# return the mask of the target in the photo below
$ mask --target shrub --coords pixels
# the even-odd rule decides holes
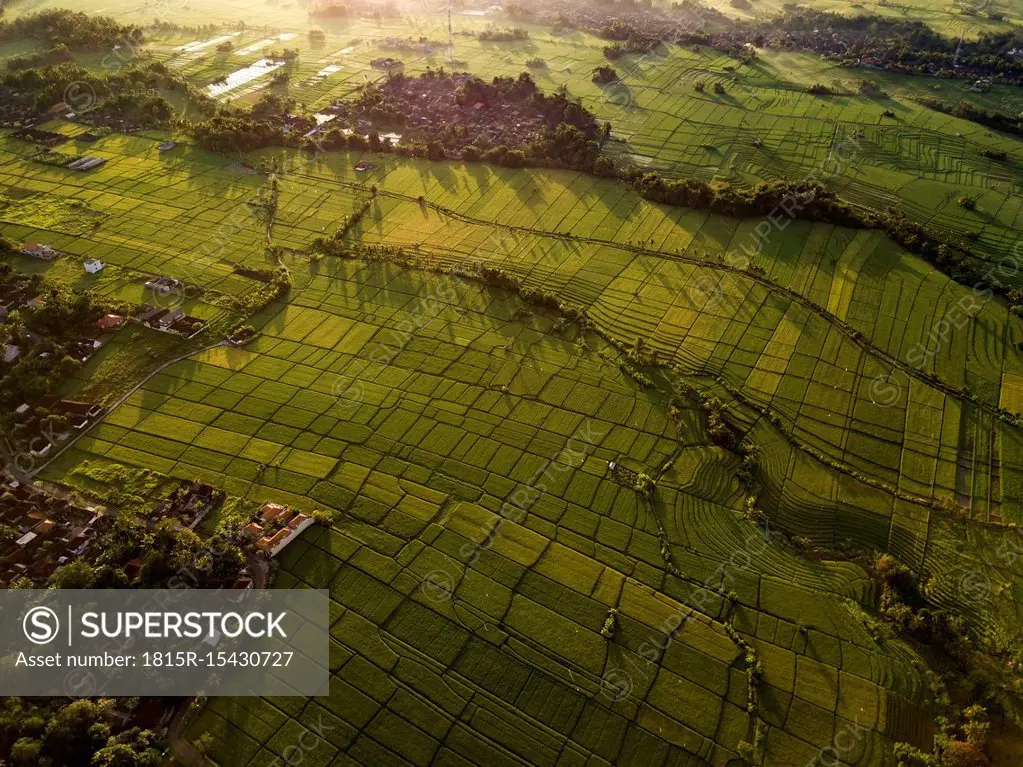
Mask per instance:
[[[620,79],[616,71],[611,67],[605,65],[595,68],[593,71],[592,81],[599,85],[607,85]]]

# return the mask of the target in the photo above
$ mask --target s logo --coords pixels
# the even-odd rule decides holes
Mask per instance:
[[[23,618],[23,628],[26,638],[38,645],[45,645],[52,641],[59,634],[60,621],[55,611],[48,607],[38,606],[30,609]]]

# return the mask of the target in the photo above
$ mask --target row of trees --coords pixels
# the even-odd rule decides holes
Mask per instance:
[[[667,179],[656,174],[620,170],[599,148],[610,136],[610,124],[599,125],[591,113],[561,91],[549,96],[541,92],[527,72],[515,78],[497,78],[488,83],[474,77],[460,78],[441,71],[427,71],[417,79],[395,74],[384,86],[371,88],[354,104],[340,111],[351,121],[358,115],[368,115],[410,130],[397,148],[374,132],[364,136],[335,129],[308,141],[283,131],[282,118],[295,104],[272,94],[264,97],[249,114],[222,114],[193,126],[193,133],[201,145],[216,151],[231,153],[272,146],[381,151],[434,160],[457,158],[472,162],[482,161],[506,167],[560,167],[629,181],[642,197],[660,203],[706,210],[734,217],[764,216],[782,211],[797,219],[883,231],[904,248],[925,258],[954,279],[972,285],[980,277],[968,250],[941,241],[896,210],[872,211],[850,206],[820,184],[773,181],[746,188],[696,179]],[[442,85],[458,106],[481,105],[486,109],[504,104],[526,104],[542,116],[546,127],[539,135],[513,143],[488,144],[456,121],[430,121],[424,130],[417,129],[415,106],[419,89],[436,94]]]
[[[981,276],[970,253],[966,249],[946,243],[933,236],[921,225],[908,219],[900,212],[893,209],[874,211],[854,207],[842,201],[831,191],[817,183],[776,180],[745,188],[736,188],[726,182],[709,182],[697,179],[668,180],[654,173],[630,172],[623,175],[644,198],[662,203],[707,210],[732,217],[764,216],[773,214],[784,215],[797,219],[861,229],[873,229],[883,231],[905,249],[926,259],[954,279],[968,285],[976,284]]]
[[[281,124],[257,120],[250,115],[232,115],[218,114],[211,118],[191,125],[190,129],[193,136],[199,145],[216,152],[230,154],[249,151],[269,146],[299,146],[299,140],[286,135]]]
[[[58,43],[48,50],[44,52],[12,57],[6,61],[7,71],[14,71],[56,65],[71,59],[71,51],[65,43]]]
[[[51,46],[63,45],[72,50],[87,51],[110,50],[116,45],[140,45],[144,39],[143,29],[135,25],[123,25],[109,16],[93,15],[65,10],[49,10],[20,17],[10,22],[0,22],[0,41],[18,41],[26,39],[38,39]]]
[[[968,120],[993,129],[1017,135],[1023,135],[1023,117],[1016,115],[1016,116],[996,111],[991,111],[975,106],[971,101],[964,101],[957,105],[952,105],[933,98],[922,98],[918,101],[923,105],[931,109]]]
[[[175,110],[161,93],[171,91],[182,93],[201,110],[211,113],[215,106],[213,101],[184,78],[160,62],[137,63],[103,75],[68,60],[57,65],[7,70],[0,81],[6,88],[21,95],[16,98],[30,110],[42,111],[72,95],[68,107],[86,112],[90,121],[102,122],[106,119],[132,122],[139,125],[156,127],[165,123],[173,117]]]
[[[489,24],[486,28],[478,33],[477,37],[480,41],[489,42],[500,42],[524,40],[529,39],[530,36],[528,30],[519,27],[504,28]]]
[[[916,577],[912,571],[889,554],[879,554],[874,557],[872,572],[879,586],[879,606],[882,617],[897,634],[938,651],[946,664],[951,663],[947,670],[957,682],[975,666],[975,643],[969,635],[965,618],[930,605],[918,586]],[[985,749],[990,725],[986,709],[974,703],[953,716],[938,716],[932,752],[926,753],[906,743],[895,744],[896,763],[905,767],[984,767],[989,764]],[[936,698],[947,709],[952,709],[952,702],[941,676],[935,674]],[[975,697],[979,690],[973,689],[968,692]]]

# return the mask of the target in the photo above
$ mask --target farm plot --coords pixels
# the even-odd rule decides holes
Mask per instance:
[[[473,263],[500,266],[532,288],[553,291],[570,304],[585,307],[602,329],[629,346],[637,340],[692,372],[719,375],[752,401],[781,415],[794,435],[827,457],[893,486],[901,483],[926,498],[951,499],[950,467],[958,450],[958,392],[965,387],[996,409],[1003,385],[998,371],[1017,371],[1023,362],[1018,351],[990,341],[1005,332],[1021,332],[1002,304],[980,299],[918,259],[907,255],[878,233],[856,232],[831,226],[793,223],[767,239],[756,235],[756,220],[742,221],[649,204],[604,182],[572,174],[494,171],[451,164],[401,163],[385,157],[372,181],[381,191],[364,220],[350,234],[352,241],[403,247],[446,269]],[[1002,452],[976,469],[1001,484],[1002,513],[1008,520],[1019,514],[1020,498],[1014,491],[1021,468],[1018,458]],[[295,175],[354,185],[351,155],[311,162]],[[723,256],[750,252],[763,275],[721,268]],[[939,419],[922,426],[916,412],[916,402],[927,402],[927,416]],[[1016,428],[997,422],[998,445]],[[881,393],[892,380],[890,403]],[[942,388],[936,388],[926,376],[936,375]],[[414,201],[420,192],[427,204]]]
[[[158,375],[49,471],[55,480],[64,466],[120,464],[216,483],[237,496],[345,510],[344,522],[296,544],[280,586],[299,581],[329,588],[342,609],[335,627],[336,694],[322,705],[346,723],[335,747],[360,763],[376,758],[425,765],[445,748],[475,763],[496,753],[510,764],[547,764],[564,749],[618,763],[627,753],[692,755],[723,765],[751,732],[739,652],[724,627],[732,604],[720,595],[720,567],[756,533],[734,510],[740,498],[725,483],[696,488],[683,472],[661,484],[656,501],[683,578],[666,577],[652,511],[633,490],[614,483],[606,468],[611,459],[640,470],[664,464],[680,439],[660,399],[627,380],[616,365],[540,316],[524,317],[519,302],[465,284],[428,279],[386,267],[343,262],[314,277],[291,305],[266,311],[260,338],[250,350],[216,349]],[[888,700],[919,696],[923,684],[900,658],[876,646],[842,601],[866,599],[866,581],[857,567],[805,562],[763,541],[751,563],[728,577],[743,603],[730,620],[772,658],[765,679],[775,697],[764,709],[767,753],[812,752],[825,745],[848,717],[792,672],[802,655],[858,679],[876,723],[865,748],[874,753],[889,748],[883,712]],[[263,765],[291,744],[297,724],[320,703],[280,700],[255,704],[262,713],[214,706],[195,725],[222,734],[219,755]],[[697,414],[688,411],[684,453],[705,455],[710,445]],[[656,665],[645,660],[644,643],[660,642],[674,616],[683,624]],[[454,601],[438,601],[426,575],[450,572]],[[598,633],[611,606],[619,610],[620,637],[609,644]],[[842,652],[876,657],[856,670],[840,671]],[[521,513],[490,536],[508,503],[521,503]],[[787,717],[790,701],[815,716]],[[629,678],[627,695],[607,681]],[[796,630],[812,621],[811,636]]]
[[[542,460],[533,453],[559,434],[569,434],[587,415],[600,418],[599,405],[606,403],[605,436],[614,421],[622,430],[614,438],[644,465],[658,465],[673,449],[666,422],[655,426],[647,404],[634,412],[626,397],[635,388],[625,381],[595,397],[606,368],[621,380],[622,375],[598,357],[576,372],[560,372],[569,363],[575,346],[566,341],[554,342],[510,319],[516,308],[501,304],[494,320],[485,295],[474,298],[476,315],[465,316],[450,305],[454,293],[444,293],[423,308],[413,280],[393,275],[365,285],[333,272],[313,277],[304,291],[288,307],[277,307],[263,319],[261,339],[244,351],[220,347],[154,377],[79,448],[179,476],[204,476],[234,493],[260,499],[267,494],[306,507],[319,503],[334,507],[361,487],[363,477],[344,457],[349,448],[368,462],[374,452],[396,440],[429,454],[442,470],[443,456],[471,452],[480,464],[473,478],[482,483],[488,467],[510,460],[516,476]],[[458,426],[473,418],[493,425],[496,418],[506,419],[493,440],[464,442]],[[575,378],[588,394],[582,413],[554,417],[552,409],[570,396]],[[521,364],[527,352],[537,358],[536,364]],[[538,405],[521,399],[541,392]],[[365,513],[380,511],[381,503],[369,503]],[[451,472],[455,487],[460,487],[459,472]],[[392,491],[382,492],[382,499],[392,500]],[[547,422],[536,436],[529,431]]]
[[[16,160],[11,154],[0,167],[0,184],[39,196],[59,197],[103,214],[84,231],[66,232],[57,219],[50,226],[22,208],[10,207],[0,213],[6,223],[5,234],[15,239],[43,241],[72,256],[97,258],[108,264],[136,273],[166,275],[235,296],[251,288],[250,282],[232,274],[237,266],[264,268],[272,265],[265,260],[265,227],[257,220],[250,205],[266,178],[215,155],[183,147],[161,154],[156,147],[162,138],[111,135],[89,145],[89,153],[108,158],[107,164],[87,174]],[[7,139],[0,149],[18,143]]]
[[[295,287],[252,320],[261,333],[245,350],[218,346],[157,374],[47,470],[46,478],[69,481],[87,461],[91,477],[119,466],[215,484],[234,496],[341,512],[333,528],[315,527],[286,552],[277,586],[328,588],[334,600],[331,697],[319,699],[215,700],[190,729],[214,734],[213,759],[230,767],[288,762],[314,725],[331,734],[302,756],[310,764],[407,765],[731,765],[749,741],[767,766],[809,763],[851,728],[865,733],[842,759],[849,764],[888,764],[896,740],[929,746],[930,690],[911,648],[873,636],[874,583],[856,564],[803,558],[745,520],[739,458],[711,440],[703,411],[691,405],[672,412],[666,392],[640,385],[611,339],[647,353],[726,401],[729,414],[763,450],[761,506],[789,531],[819,542],[891,551],[916,571],[934,604],[964,611],[998,642],[1018,632],[1020,574],[999,552],[1006,539],[994,526],[964,537],[932,503],[954,498],[986,522],[1019,521],[1023,493],[1020,432],[995,416],[1021,402],[1020,326],[997,301],[971,306],[965,323],[949,321],[969,293],[877,234],[792,222],[763,240],[756,224],[645,203],[621,184],[586,176],[343,153],[315,156],[286,152],[272,227],[252,211],[266,175],[184,145],[161,155],[157,136],[109,136],[88,147],[108,163],[86,176],[31,161],[32,148],[6,138],[0,145],[0,187],[28,193],[0,210],[7,235],[44,240],[73,256],[43,269],[75,283],[79,255],[99,256],[113,268],[91,284],[106,294],[137,300],[138,274],[158,272],[189,281],[210,293],[187,307],[204,317],[253,287],[234,270],[289,266]],[[527,43],[493,46],[460,39],[454,54],[480,75],[518,74],[529,56],[546,59],[536,78],[548,91],[563,83],[616,125],[620,152],[664,172],[748,181],[815,170],[851,132],[862,130],[858,162],[834,183],[851,200],[890,201],[951,234],[971,233],[988,253],[1008,244],[1020,199],[1013,175],[982,152],[1017,143],[893,98],[897,121],[880,119],[880,104],[857,96],[811,97],[785,67],[808,73],[808,62],[779,58],[737,75],[719,54],[678,50],[660,66],[629,71],[626,107],[588,80],[603,43],[586,36],[537,33]],[[407,19],[337,24],[323,45],[263,29],[232,36],[236,51],[214,51],[222,36],[161,40],[155,54],[198,83],[245,68],[270,44],[299,47],[301,59],[275,93],[322,106],[378,75],[367,62],[389,52],[382,38],[410,34]],[[368,200],[368,215],[350,233],[351,244],[396,246],[425,267],[499,266],[522,283],[585,309],[601,337],[475,283],[379,263],[303,258],[314,238],[333,232]],[[958,574],[980,570],[992,581],[993,611],[963,604]],[[658,477],[649,498],[627,485],[611,464]],[[439,51],[396,54],[412,73],[445,63]],[[225,94],[246,104],[268,91],[265,77]],[[752,244],[754,270],[730,268],[725,258]],[[763,662],[763,679],[752,691],[744,644]],[[979,212],[967,214],[954,201],[963,192],[980,194]],[[430,39],[447,36],[441,17],[415,30]],[[726,94],[695,93],[695,79],[725,83]],[[209,6],[184,9],[196,24],[215,20]],[[270,8],[267,23],[287,23],[283,6]],[[377,164],[370,174],[352,170],[363,156]]]
[[[946,81],[841,67],[810,55],[765,50],[745,66],[714,51],[672,47],[669,54],[655,57],[628,56],[615,63],[623,80],[605,91],[591,82],[591,71],[607,61],[601,53],[606,41],[581,33],[559,34],[531,25],[529,40],[497,44],[477,41],[472,35],[492,20],[463,14],[455,15],[455,49],[448,50],[446,20],[436,15],[411,13],[401,18],[302,24],[282,9],[272,9],[264,27],[243,30],[228,24],[200,39],[163,32],[151,43],[153,57],[171,64],[200,87],[249,67],[268,49],[288,47],[300,51],[286,84],[270,85],[270,77],[260,77],[224,95],[246,106],[268,92],[317,109],[352,95],[363,84],[386,76],[369,62],[384,56],[399,59],[410,74],[440,67],[463,69],[485,77],[521,74],[530,59],[543,59],[547,66],[529,70],[548,92],[564,85],[602,120],[610,120],[619,142],[607,151],[663,173],[750,183],[781,177],[823,176],[845,199],[880,209],[892,204],[954,239],[970,242],[979,255],[994,261],[1012,247],[1023,193],[1018,184],[1020,140],[928,109],[913,100],[926,96],[956,103],[966,100],[1013,115],[1023,106],[1010,88],[996,87],[989,93],[971,93],[967,81]],[[202,8],[177,9],[176,14],[200,24],[223,24],[219,11]],[[433,41],[432,48],[405,50],[388,45],[388,41],[410,37]],[[862,80],[876,83],[889,96],[870,98],[858,92]],[[827,83],[837,94],[821,97],[804,92],[813,83]],[[965,195],[979,200],[977,212],[964,211],[955,201]],[[976,35],[983,19],[971,17],[960,35]],[[308,37],[309,27],[318,27],[327,37],[322,41]],[[1006,160],[991,159],[985,152],[1007,152]],[[234,50],[218,52],[215,45],[227,41]],[[141,11],[125,9],[125,22]],[[100,0],[76,0],[86,8]],[[836,163],[836,147],[843,147],[843,157]],[[725,93],[713,93],[715,83],[724,86]]]
[[[919,97],[935,98],[909,77],[881,76],[867,72],[852,78],[847,70],[796,54],[766,53],[751,65],[737,68],[714,53],[677,49],[652,65],[622,63],[626,108],[611,94],[593,98],[577,80],[571,85],[600,119],[610,120],[625,143],[609,147],[611,153],[636,158],[641,165],[672,175],[720,178],[742,184],[777,178],[819,178],[851,202],[877,208],[893,205],[957,241],[968,238],[979,255],[995,261],[1016,243],[1015,220],[1023,193],[1017,182],[1020,140],[964,120],[937,113],[911,100]],[[866,98],[856,91],[864,78],[896,93],[883,99]],[[939,86],[940,96],[954,103],[973,97],[962,84],[958,92],[944,93],[956,86]],[[822,97],[804,92],[815,82],[826,83],[840,93]],[[979,199],[978,214],[962,210],[955,201],[965,194]],[[995,160],[983,153],[1007,152],[1006,160]],[[989,107],[1017,112],[1018,105]],[[724,93],[712,93],[712,85],[724,86]],[[697,82],[705,83],[702,92],[693,88]]]
[[[719,482],[702,483],[692,467],[730,460],[711,447],[698,413],[682,411],[684,457],[659,486],[653,510],[606,471],[611,458],[638,469],[662,465],[680,439],[659,396],[645,393],[573,331],[557,331],[549,318],[522,315],[520,302],[471,286],[353,262],[326,264],[288,308],[267,311],[258,344],[249,350],[217,350],[166,372],[108,418],[73,461],[116,462],[225,483],[232,493],[346,510],[335,529],[315,528],[287,551],[279,585],[329,588],[335,602],[332,696],[322,700],[214,701],[192,728],[217,734],[213,757],[222,763],[264,765],[286,753],[311,722],[329,722],[332,735],[317,753],[317,764],[345,756],[356,763],[429,764],[438,759],[470,764],[553,765],[566,754],[620,764],[672,761],[725,764],[756,725],[745,711],[748,687],[729,624],[754,646],[766,666],[760,706],[766,764],[788,764],[793,753],[810,758],[853,719],[870,730],[851,763],[873,764],[903,732],[891,729],[885,711],[926,694],[925,684],[900,650],[875,644],[846,601],[867,599],[868,584],[857,566],[804,561],[764,539],[734,510],[739,500],[726,467]],[[663,520],[681,577],[665,575],[652,511]],[[265,464],[264,476],[244,486],[229,484],[245,462]],[[619,610],[613,640],[599,635],[610,608]],[[739,595],[735,607],[717,591],[724,586]],[[741,565],[727,566],[737,552],[749,552]]]

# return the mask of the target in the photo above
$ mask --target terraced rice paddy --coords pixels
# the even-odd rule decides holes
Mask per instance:
[[[447,41],[446,16],[419,12],[397,19],[322,24],[326,41],[312,43],[302,31],[279,31],[285,17],[296,30],[303,30],[285,10],[270,11],[262,27],[212,35],[203,41],[178,33],[154,37],[149,47],[152,57],[164,61],[203,87],[223,76],[229,82],[211,86],[211,93],[240,105],[250,104],[269,91],[318,108],[352,95],[360,86],[386,76],[369,63],[382,56],[398,58],[412,75],[433,68],[463,69],[485,77],[520,74],[530,59],[543,59],[547,66],[530,72],[545,91],[564,85],[601,119],[611,121],[620,144],[611,150],[634,163],[672,175],[717,178],[745,184],[775,178],[826,177],[828,184],[850,202],[875,207],[894,206],[955,240],[969,242],[979,257],[996,261],[1015,246],[1022,195],[1017,141],[972,123],[928,110],[912,99],[927,97],[957,103],[967,100],[981,107],[1016,115],[1023,107],[1018,89],[998,85],[984,93],[971,92],[970,81],[904,77],[862,68],[844,68],[809,55],[765,51],[748,66],[708,49],[697,51],[674,47],[657,55],[631,56],[615,63],[622,82],[603,90],[590,81],[592,68],[606,62],[601,51],[607,42],[579,32],[555,35],[543,27],[530,27],[531,39],[509,43],[482,43],[469,36],[494,19],[459,14],[453,54],[444,45],[427,52],[398,50],[384,45],[387,38]],[[301,51],[288,85],[270,87],[269,67],[259,64],[264,52],[275,47]],[[979,34],[985,22],[950,3],[934,9],[939,29],[947,26],[945,19],[969,19],[966,35]],[[204,24],[213,21],[207,8],[180,9],[186,20]],[[837,96],[815,96],[804,91],[818,81],[835,89]],[[858,91],[862,80],[876,84],[885,97],[867,97]],[[955,203],[963,194],[978,200],[977,211],[965,211]],[[985,158],[983,151],[1007,151],[1007,161]],[[234,50],[222,53],[213,49],[227,38]],[[216,23],[230,10],[220,3]],[[712,92],[718,82],[726,88],[722,95]],[[883,6],[862,9],[884,14]],[[144,10],[136,21],[149,21]]]
[[[355,262],[295,260],[296,289],[287,305],[273,304],[257,322],[262,336],[246,350],[216,348],[157,375],[47,472],[56,480],[84,461],[146,467],[168,476],[208,480],[239,497],[345,510],[344,521],[289,550],[280,586],[299,582],[332,589],[341,610],[335,632],[337,695],[325,701],[215,702],[194,727],[219,733],[224,764],[267,763],[289,745],[299,723],[325,711],[340,733],[321,757],[345,754],[354,764],[457,762],[553,763],[556,753],[593,754],[616,765],[636,751],[725,763],[750,727],[740,652],[723,627],[728,622],[755,642],[766,669],[759,716],[767,724],[766,764],[788,764],[792,752],[811,756],[864,711],[874,728],[855,763],[876,764],[893,740],[927,741],[926,717],[912,711],[923,690],[903,647],[875,644],[853,604],[870,604],[872,588],[855,565],[808,563],[783,549],[759,546],[750,566],[727,565],[755,529],[742,519],[734,459],[709,442],[701,416],[689,410],[674,429],[663,402],[625,377],[600,337],[579,334],[473,283]],[[983,567],[1000,579],[1019,577],[990,554],[991,541],[963,540],[941,515],[896,496],[894,490],[935,500],[956,491],[961,475],[999,487],[998,515],[1016,515],[1012,453],[1000,452],[998,472],[974,442],[961,444],[963,413],[1008,440],[1014,433],[991,420],[990,406],[971,408],[916,377],[905,381],[906,400],[884,409],[871,400],[870,381],[904,342],[889,327],[909,338],[907,302],[881,303],[889,281],[906,284],[933,313],[963,290],[877,237],[804,224],[785,231],[786,246],[765,254],[763,276],[721,271],[714,259],[748,224],[649,205],[584,177],[483,170],[379,159],[377,198],[353,239],[408,247],[428,265],[491,263],[588,310],[599,331],[632,343],[635,336],[727,398],[715,375],[750,403],[783,414],[783,433],[762,421],[752,432],[765,449],[766,501],[785,526],[831,544],[852,536],[894,550],[926,574]],[[273,236],[301,250],[336,209],[358,198],[349,156],[286,166]],[[557,479],[477,558],[464,556],[468,542],[483,545],[502,504],[545,472]],[[682,449],[660,484],[653,508],[608,477],[608,461],[653,472]],[[692,613],[657,666],[645,666],[645,643],[664,642],[663,622]],[[885,491],[823,467],[807,447],[890,485]],[[608,608],[621,610],[622,640],[604,648],[598,632]],[[997,636],[1015,617],[1011,597],[1003,594],[988,630]],[[657,527],[664,530],[681,577],[665,575]],[[957,581],[945,578],[933,586],[938,603],[958,603]],[[988,460],[961,469],[964,444]],[[934,371],[956,383],[967,370],[950,364]],[[571,473],[550,468],[579,453]],[[450,605],[436,599],[437,588],[456,593]],[[988,321],[1008,322],[994,303]],[[977,517],[991,511],[975,493]],[[737,404],[751,425],[758,412]],[[735,609],[717,590],[736,592]],[[865,334],[854,341],[842,321]]]
[[[741,654],[724,625],[751,635],[767,669],[761,704],[768,754],[814,753],[855,719],[874,730],[860,745],[866,759],[908,736],[891,712],[910,707],[921,685],[903,653],[878,648],[845,600],[866,601],[872,589],[853,565],[807,563],[754,537],[736,510],[742,498],[722,450],[712,447],[696,411],[684,412],[677,428],[662,402],[625,377],[595,336],[555,330],[549,318],[522,313],[522,304],[461,280],[428,278],[391,267],[344,262],[322,269],[288,306],[267,311],[258,343],[246,350],[216,349],[158,375],[61,461],[67,464],[115,462],[216,483],[235,495],[347,510],[344,523],[307,537],[288,551],[279,585],[329,588],[340,609],[333,628],[335,672],[330,700],[215,701],[194,726],[218,734],[216,757],[229,764],[265,764],[290,745],[301,724],[322,715],[336,729],[318,757],[325,764],[342,750],[353,763],[422,764],[452,762],[552,765],[566,754],[628,764],[631,753],[724,764],[751,728]],[[612,459],[643,471],[669,460],[679,446],[682,453],[660,486],[654,507],[614,481],[606,468]],[[665,578],[654,515],[661,517],[684,578]],[[539,486],[544,491],[488,538],[503,505]],[[605,646],[598,629],[612,606],[620,611],[622,643]],[[651,664],[648,650],[674,621],[681,624]],[[735,609],[717,590],[723,585],[741,596]],[[735,551],[748,551],[741,567],[729,562]],[[436,599],[435,588],[451,589],[453,600]],[[337,381],[359,383],[357,395]],[[475,542],[479,557],[463,556]]]
[[[1016,350],[979,345],[978,327],[1012,327],[1005,309],[994,302],[976,302],[975,318],[945,336],[932,333],[937,323],[971,294],[917,259],[901,253],[880,235],[794,222],[763,248],[754,261],[764,274],[728,269],[718,259],[749,244],[754,224],[652,205],[590,177],[452,168],[423,174],[425,167],[385,161],[372,180],[382,191],[373,213],[352,236],[360,241],[406,247],[445,269],[467,262],[497,266],[519,276],[527,286],[555,290],[566,303],[586,308],[601,328],[630,345],[638,338],[661,356],[694,373],[719,375],[751,401],[780,413],[796,436],[835,460],[916,494],[939,500],[953,493],[962,409],[956,391],[966,385],[982,401],[964,416],[1011,440],[1015,430],[990,421],[1000,402],[1003,369],[1011,381],[1022,363]],[[1018,462],[1009,455],[1001,462],[999,501],[1018,514]],[[329,180],[352,178],[347,160],[319,164],[294,175]],[[873,381],[892,373],[899,401],[879,404]],[[929,403],[922,419],[906,415]],[[439,207],[419,206],[418,194]],[[987,475],[991,468],[979,464],[970,469]],[[934,428],[934,414],[948,425]]]
[[[200,151],[183,135],[155,131],[78,141],[85,127],[57,120],[42,127],[71,137],[58,151],[107,160],[88,174],[53,166],[28,142],[0,139],[0,224],[12,240],[45,242],[68,255],[50,264],[16,257],[17,268],[138,304],[153,299],[144,280],[159,273],[187,283],[186,311],[229,328],[244,320],[259,333],[244,349],[214,343],[152,376],[43,472],[44,479],[76,485],[84,467],[126,466],[211,483],[236,498],[336,511],[335,525],[313,527],[285,552],[274,586],[329,589],[333,601],[330,697],[211,700],[185,736],[213,733],[212,760],[226,767],[287,763],[307,732],[321,733],[301,762],[378,767],[491,765],[735,765],[752,742],[756,765],[805,765],[841,741],[841,764],[890,766],[896,741],[929,746],[936,707],[925,661],[911,645],[878,630],[877,584],[843,549],[891,552],[912,571],[929,603],[967,618],[977,642],[1010,651],[1019,646],[1023,581],[1013,525],[1023,522],[1023,439],[1011,415],[1023,411],[1023,327],[1004,302],[957,284],[880,233],[790,220],[777,226],[648,203],[623,183],[565,171],[519,170],[350,152],[263,151],[227,158]],[[267,93],[293,98],[314,113],[384,75],[370,60],[394,55],[410,74],[445,65],[487,77],[520,74],[529,58],[545,59],[533,76],[547,92],[561,86],[613,126],[612,157],[665,174],[746,183],[817,174],[849,202],[898,209],[994,262],[1014,247],[1022,198],[1018,140],[919,106],[920,96],[960,101],[968,84],[845,69],[799,54],[763,53],[748,67],[713,52],[673,48],[665,58],[626,57],[620,85],[603,91],[590,80],[606,40],[534,28],[529,40],[493,45],[458,33],[455,51],[402,52],[384,44],[387,37],[447,39],[444,14],[326,24],[326,41],[314,44],[289,7],[273,5],[257,29],[161,33],[148,52],[203,87],[231,105],[246,107]],[[768,532],[752,522],[741,454],[721,446],[690,390],[720,399],[729,425],[756,446],[757,502],[769,519]],[[115,393],[90,388],[94,372],[147,337],[133,328],[66,388],[112,402]],[[291,291],[248,318],[237,310],[281,266],[292,277]],[[273,85],[266,49],[299,48],[288,83]],[[1023,110],[1020,93],[997,87],[969,98],[986,109]],[[181,8],[182,23],[220,23],[242,5]],[[312,247],[366,209],[342,240],[349,257],[324,256]],[[546,308],[478,278],[493,269],[545,299]],[[955,8],[942,2],[927,11],[936,28],[952,24]],[[657,480],[649,497],[621,479],[642,474]],[[457,32],[479,31],[489,19],[458,14]],[[110,265],[97,278],[81,274],[85,256]],[[586,317],[572,322],[549,309],[552,299]],[[888,96],[864,97],[859,81],[873,81]],[[835,87],[836,96],[805,93],[815,81]],[[974,212],[957,204],[963,194],[978,198]]]

